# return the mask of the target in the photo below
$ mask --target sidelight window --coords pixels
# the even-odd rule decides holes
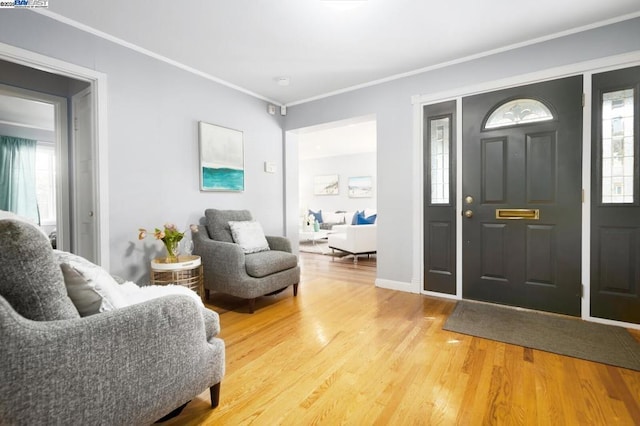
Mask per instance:
[[[634,163],[635,159],[634,144],[634,89],[623,89],[602,94],[602,149],[601,153],[602,163],[602,203],[633,203],[634,183]]]
[[[451,129],[450,128],[450,117],[444,117],[430,120],[430,150],[431,180],[431,204],[449,204],[449,153]]]
[[[543,103],[534,99],[522,98],[509,101],[501,105],[492,112],[486,121],[484,129],[492,129],[530,123],[554,120],[553,114],[550,109]]]

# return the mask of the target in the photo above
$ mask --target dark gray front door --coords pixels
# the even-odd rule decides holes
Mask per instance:
[[[640,198],[639,163],[640,147],[639,143],[640,127],[640,67],[636,67],[593,75],[592,110],[592,189],[591,224],[591,316],[640,324]]]
[[[581,201],[582,78],[578,76],[468,97],[463,99],[463,257],[463,297],[467,298],[572,315],[580,315]]]

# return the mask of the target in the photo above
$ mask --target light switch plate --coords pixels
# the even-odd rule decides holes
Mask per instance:
[[[275,163],[265,161],[264,166],[264,171],[267,173],[276,173],[276,167]]]

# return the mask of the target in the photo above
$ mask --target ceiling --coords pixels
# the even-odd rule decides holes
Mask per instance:
[[[377,133],[375,116],[365,116],[352,119],[328,123],[321,125],[309,127],[297,132],[298,150],[298,156],[300,160],[366,153],[375,153],[377,149]]]
[[[26,138],[42,141],[54,141],[54,135],[55,125],[54,116],[54,106],[51,104],[26,99],[3,94],[0,94],[0,135]]]
[[[329,7],[325,0],[202,0],[163,2],[148,0],[111,0],[107,1],[66,0],[50,1],[48,9],[36,9],[41,13],[168,61],[273,103],[290,105],[413,73],[429,68],[535,42],[613,22],[640,16],[640,0],[540,0],[525,2],[506,0],[457,0],[440,2],[420,0],[366,0],[361,6],[346,10]],[[291,80],[288,86],[277,85],[277,79],[284,76]]]

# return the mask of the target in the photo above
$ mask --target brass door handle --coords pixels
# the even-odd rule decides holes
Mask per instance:
[[[468,210],[464,211],[464,216],[467,218],[471,218],[473,215],[473,211],[471,210]]]

